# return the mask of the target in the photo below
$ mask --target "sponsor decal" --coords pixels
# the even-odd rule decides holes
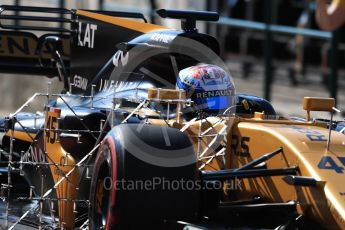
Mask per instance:
[[[117,91],[121,89],[136,89],[140,83],[140,82],[119,81],[113,80],[104,80],[102,79],[100,84],[99,91],[111,91],[115,89],[116,87]]]
[[[94,48],[95,40],[95,32],[97,29],[97,25],[89,23],[85,23],[79,22],[78,35],[78,46],[86,47],[90,48]]]
[[[35,55],[35,51],[37,46],[37,42],[35,38],[34,37],[14,36],[16,35],[11,36],[7,35],[3,35],[1,36],[0,37],[0,54],[6,56],[16,56],[16,54],[21,54],[24,56],[31,56]],[[31,45],[34,44],[34,46]]]
[[[196,93],[196,98],[206,98],[213,97],[226,96],[230,96],[232,95],[232,91],[230,90],[218,90],[214,91],[210,91],[200,92]]]
[[[43,39],[44,35],[40,38],[38,38],[33,34],[25,32],[11,32],[1,31],[0,42],[0,56],[12,57],[31,58],[37,58],[39,54],[37,49],[39,45],[38,41]],[[64,58],[69,56],[69,39],[63,38],[63,51],[62,53]],[[49,53],[44,46],[42,54],[44,58],[48,58],[50,57]]]
[[[30,146],[29,150],[23,155],[22,160],[24,162],[32,162],[43,163],[47,163],[46,157],[41,148],[33,146]]]
[[[121,62],[122,66],[126,66],[128,62],[129,51],[128,53],[127,51],[125,55],[124,52],[122,50],[118,50],[113,57],[113,63],[115,67],[118,67],[120,62]]]
[[[78,75],[75,75],[73,79],[73,83],[75,87],[85,90],[86,90],[88,83],[88,79],[86,78],[84,78]]]
[[[175,37],[175,35],[172,35],[159,33],[157,34],[153,34],[150,39],[153,41],[164,43],[170,43]]]
[[[311,141],[327,141],[327,137],[323,134],[320,132],[316,130],[307,129],[302,127],[294,126],[290,126],[287,128],[291,128],[297,131],[297,132],[305,134],[306,137]]]

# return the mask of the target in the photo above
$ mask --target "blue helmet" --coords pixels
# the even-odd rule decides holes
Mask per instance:
[[[231,106],[235,104],[235,88],[230,75],[222,68],[218,66],[209,64],[198,64],[198,65],[189,67],[184,69],[180,71],[177,80],[177,87],[186,91],[188,96],[194,101],[194,109],[203,111],[210,115],[215,115],[221,113]]]

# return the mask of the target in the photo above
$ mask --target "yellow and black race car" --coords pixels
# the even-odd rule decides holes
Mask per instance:
[[[133,229],[149,227],[153,229],[228,229],[235,228],[264,229],[345,229],[345,186],[343,182],[345,162],[345,135],[334,131],[335,122],[311,119],[311,111],[334,111],[334,99],[305,97],[303,107],[306,111],[306,118],[293,120],[279,117],[268,101],[258,97],[236,93],[230,72],[219,57],[220,49],[216,39],[197,30],[196,21],[217,21],[219,16],[213,12],[162,10],[156,11],[160,17],[181,20],[181,31],[147,23],[143,15],[138,13],[62,9],[37,7],[0,6],[1,43],[0,64],[2,72],[39,74],[58,77],[65,83],[61,94],[36,93],[16,112],[1,120],[1,172],[7,176],[2,178],[1,196],[7,204],[5,228],[14,229],[34,213],[39,218],[35,226],[39,228],[84,229]],[[11,202],[15,200],[33,202],[32,207],[16,218],[11,216]],[[28,194],[16,198],[10,193],[17,189],[18,177],[23,177],[28,185]],[[32,102],[41,98],[45,101],[42,111],[35,113],[25,112]],[[35,26],[25,23],[11,24],[12,20],[45,22],[46,26]],[[39,37],[33,31],[47,32]]]

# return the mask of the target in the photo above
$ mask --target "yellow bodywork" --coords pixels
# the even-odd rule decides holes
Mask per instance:
[[[146,33],[161,30],[167,30],[168,28],[161,26],[153,24],[141,22],[136,21],[118,17],[115,17],[98,13],[91,12],[86,10],[78,10],[76,11],[77,15],[79,15],[84,16],[89,18],[94,19],[108,23],[126,28],[134,30],[139,32]]]
[[[328,229],[345,229],[345,185],[343,181],[345,177],[344,171],[345,163],[345,136],[332,130],[331,137],[330,150],[327,152],[327,143],[329,131],[324,124],[308,122],[298,122],[287,120],[266,120],[256,117],[250,119],[238,118],[222,121],[214,116],[202,121],[194,121],[185,131],[189,136],[194,146],[195,153],[200,155],[210,144],[213,137],[212,135],[227,130],[226,141],[220,141],[221,145],[226,144],[225,156],[214,156],[215,152],[200,157],[199,166],[201,170],[220,170],[226,168],[238,168],[263,155],[283,147],[283,153],[279,154],[266,162],[268,169],[279,169],[296,166],[298,167],[298,176],[312,177],[318,181],[316,186],[299,186],[289,185],[283,180],[283,176],[271,176],[246,179],[241,179],[239,187],[224,189],[234,193],[238,199],[248,200],[260,195],[267,202],[283,202],[296,201],[298,212],[310,217],[324,226]],[[201,144],[198,143],[199,126],[202,132],[209,130],[206,136],[202,138]],[[181,124],[171,121],[170,126],[181,129],[186,123]],[[151,120],[150,124],[161,125],[166,125],[166,123]],[[326,159],[331,159],[331,165]],[[336,166],[332,165],[334,161]]]
[[[227,148],[228,163],[228,167],[232,168],[236,168],[280,147],[283,147],[283,153],[267,161],[267,168],[284,168],[294,166],[298,166],[300,175],[314,178],[321,183],[316,187],[295,186],[289,185],[283,181],[281,176],[247,179],[241,180],[242,186],[238,191],[234,191],[239,198],[251,198],[255,195],[259,195],[273,202],[287,202],[292,200],[297,201],[301,211],[308,215],[328,228],[332,229],[345,228],[344,219],[345,221],[345,198],[343,194],[345,190],[344,175],[339,168],[343,166],[338,157],[345,157],[345,135],[336,132],[332,132],[330,150],[327,151],[328,130],[322,127],[303,123],[298,124],[287,121],[283,121],[275,123],[269,123],[264,120],[260,122],[248,121],[239,122],[233,127],[232,135],[228,135],[228,143],[234,143],[234,138],[240,138],[247,137],[250,139],[246,143],[249,149],[249,153],[243,155],[243,150],[240,145],[235,149]],[[338,167],[338,172],[330,166],[330,162],[326,161],[322,163],[324,159],[332,159]]]
[[[272,176],[242,179],[239,186],[234,188],[231,183],[224,191],[235,193],[238,199],[249,200],[256,196],[264,198],[267,202],[278,203],[296,201],[298,212],[309,216],[326,227],[332,229],[345,229],[345,183],[343,183],[345,162],[345,135],[333,131],[329,151],[327,145],[329,134],[326,124],[309,122],[309,111],[332,111],[334,104],[334,99],[322,98],[309,98],[304,98],[304,109],[308,111],[307,118],[308,122],[297,122],[284,119],[278,120],[266,120],[264,113],[255,113],[253,118],[248,119],[242,118],[228,118],[210,117],[203,119],[180,123],[175,121],[166,122],[152,119],[148,122],[155,125],[167,125],[180,129],[188,135],[194,147],[195,152],[198,158],[200,170],[209,170],[236,169],[266,154],[282,148],[284,152],[265,162],[267,169],[282,169],[297,166],[299,176],[314,178],[317,182],[315,186],[303,186],[289,185],[283,180],[283,176]],[[222,148],[225,148],[225,154],[217,154],[222,152]]]
[[[65,151],[62,147],[59,141],[59,136],[56,131],[54,131],[57,127],[57,120],[60,116],[60,112],[49,111],[51,112],[47,112],[46,121],[46,127],[47,131],[44,137],[45,149],[47,154],[48,162],[51,163],[50,168],[53,178],[55,184],[61,181],[57,186],[53,186],[55,187],[58,200],[58,206],[59,222],[62,227],[68,229],[73,229],[74,227],[75,216],[73,207],[78,196],[79,176],[78,170],[75,167],[76,163],[72,156]],[[71,170],[72,172],[67,178],[63,179]]]
[[[345,135],[332,131],[329,151],[326,146],[329,138],[329,131],[324,123],[291,121],[286,119],[274,120],[265,119],[264,114],[257,114],[252,118],[228,118],[210,117],[206,119],[181,122],[177,120],[148,119],[147,122],[153,125],[168,126],[179,129],[189,136],[199,160],[198,166],[200,170],[217,170],[238,168],[266,154],[282,148],[283,152],[266,161],[267,169],[281,169],[298,166],[298,176],[314,178],[318,183],[314,186],[305,186],[289,185],[283,180],[283,176],[272,176],[242,179],[239,187],[224,189],[225,192],[235,193],[238,199],[248,200],[256,196],[262,197],[266,202],[279,203],[293,201],[297,202],[297,211],[301,214],[307,215],[328,229],[345,229],[345,147]],[[65,174],[72,170],[71,175],[56,187],[59,209],[59,221],[65,228],[72,229],[74,225],[73,201],[78,197],[77,188],[79,181],[78,171],[72,169],[76,162],[71,155],[64,151],[59,142],[59,138],[55,131],[60,113],[55,111],[47,113],[45,126],[46,130],[44,141],[49,163],[53,163],[50,167],[55,184],[61,180]],[[145,110],[138,110],[137,114],[146,113]],[[223,150],[224,154],[215,154]],[[213,144],[216,138],[218,143]],[[22,134],[18,133],[17,138]]]
[[[36,135],[37,134],[29,133],[24,131],[20,131],[16,130],[13,133],[13,138],[16,139],[28,142],[32,142],[35,139]],[[6,132],[6,136],[10,137],[12,132],[8,131]]]

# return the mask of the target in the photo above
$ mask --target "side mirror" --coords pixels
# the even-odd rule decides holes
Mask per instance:
[[[61,38],[57,36],[51,35],[49,36],[45,36],[41,38],[40,39],[38,44],[37,51],[41,59],[42,59],[45,48],[53,57],[54,59],[54,54],[57,50],[60,53],[62,53],[63,49],[63,43]]]
[[[57,69],[58,69],[59,77],[60,81],[63,81],[64,85],[64,89],[63,92],[69,91],[68,90],[69,86],[67,73],[66,68],[66,67],[62,58],[61,55],[63,51],[63,43],[62,39],[58,36],[51,35],[43,38],[43,41],[40,42],[38,47],[37,49],[39,53],[39,59],[42,66],[42,62],[43,50],[45,49],[52,55],[52,59],[55,61]]]
[[[335,99],[333,98],[329,98],[311,97],[304,97],[303,104],[303,109],[307,111],[306,120],[308,123],[310,120],[310,111],[325,111],[332,112],[334,107],[335,107]]]

